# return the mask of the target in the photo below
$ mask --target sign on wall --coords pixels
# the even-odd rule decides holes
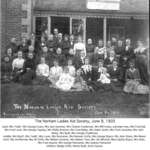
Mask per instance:
[[[89,9],[93,9],[108,10],[120,10],[120,1],[122,0],[87,0],[87,8]]]

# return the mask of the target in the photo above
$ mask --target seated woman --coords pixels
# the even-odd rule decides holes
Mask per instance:
[[[92,76],[92,65],[90,65],[89,60],[89,59],[87,56],[84,60],[84,65],[81,66],[81,75],[85,81],[90,81]]]
[[[1,79],[2,83],[9,83],[12,79],[12,63],[9,57],[8,56],[4,56],[2,59],[1,66]]]
[[[107,91],[111,89],[112,89],[110,85],[111,81],[109,77],[111,76],[107,73],[107,70],[104,66],[104,61],[101,59],[100,58],[98,65],[97,73],[99,77],[98,77],[97,81],[90,81],[86,83],[91,86],[92,86],[93,89],[97,91],[100,90]]]
[[[21,74],[22,76],[24,61],[26,60],[23,59],[23,55],[22,51],[18,51],[17,55],[19,56],[13,60],[12,64],[13,78],[14,83],[15,82],[19,82],[21,79]]]
[[[11,48],[8,48],[4,57],[2,57],[1,64],[1,79],[2,83],[6,83],[11,81],[12,79],[12,63],[13,59],[12,50]]]
[[[32,80],[34,79],[35,75],[35,66],[36,68],[35,63],[34,57],[32,52],[31,54],[29,51],[28,56],[29,57],[25,60],[23,69],[22,84],[27,85],[28,84],[32,84]]]
[[[108,69],[108,72],[110,76],[111,81],[113,82],[117,82],[121,81],[122,77],[122,75],[121,68],[118,67],[118,63],[117,60],[113,60],[112,67],[111,65]]]
[[[74,84],[72,87],[72,91],[89,91],[89,88],[87,84],[86,85],[86,81],[84,81],[81,75],[81,69],[78,69],[76,73]]]
[[[54,60],[58,60],[60,66],[64,66],[65,65],[65,61],[66,59],[64,54],[62,54],[62,49],[58,47],[56,50],[56,55],[55,53],[53,57],[54,59],[52,60],[56,59]]]
[[[135,68],[135,63],[132,61],[130,61],[129,64],[129,69],[127,69],[125,77],[126,81],[125,85],[123,90],[125,90],[123,91],[127,93],[140,94],[148,94],[149,91],[148,86],[145,86],[140,84],[141,80],[139,72],[139,70]]]
[[[112,64],[113,65],[109,67],[108,70],[109,76],[110,74],[111,85],[113,89],[113,91],[118,92],[122,91],[122,85],[123,87],[122,79],[122,75],[123,75],[122,71],[120,67],[118,67],[118,63],[117,60],[114,60]]]
[[[73,65],[72,59],[69,59],[67,62],[67,66],[69,70],[69,74],[74,77],[76,72],[76,70],[74,66]]]
[[[56,83],[56,88],[57,88],[63,91],[69,91],[72,87],[74,83],[74,77],[72,77],[69,73],[69,68],[68,67],[64,67],[63,73],[60,75],[59,79]]]
[[[45,57],[41,57],[41,61],[40,64],[39,63],[36,69],[36,84],[41,84],[39,85],[48,84],[49,69],[49,67],[45,62]]]
[[[49,79],[53,86],[54,84],[55,86],[56,82],[60,79],[59,78],[63,71],[62,67],[59,66],[59,64],[58,60],[54,60],[53,63],[54,66],[50,68],[50,70]]]
[[[113,62],[116,58],[115,54],[115,50],[114,52],[113,50],[109,52],[109,56],[104,60],[104,66],[108,68],[109,67],[111,66]]]

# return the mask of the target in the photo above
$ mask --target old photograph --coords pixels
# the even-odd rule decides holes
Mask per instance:
[[[1,74],[0,78],[1,82],[1,118],[149,118],[150,111],[149,110],[150,105],[149,100],[149,76],[150,78],[149,61],[149,0],[1,0],[0,18],[1,30],[0,51],[1,49]]]

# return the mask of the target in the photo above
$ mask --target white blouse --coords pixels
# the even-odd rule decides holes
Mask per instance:
[[[62,74],[63,70],[62,67],[58,66],[56,67],[54,66],[50,68],[50,77],[58,77]]]
[[[72,65],[73,66],[68,66],[69,72],[70,75],[74,77],[76,72],[76,70],[74,66]]]
[[[74,52],[76,55],[76,51],[79,50],[84,51],[84,52],[86,56],[86,48],[84,43],[76,43],[74,46]]]
[[[13,60],[12,64],[12,68],[14,71],[14,68],[20,69],[23,68],[24,62],[25,60],[22,58],[17,58]]]
[[[84,65],[80,67],[83,69],[84,73],[91,72],[92,70],[92,65]]]
[[[70,74],[62,73],[59,79],[56,83],[56,87],[64,91],[66,91],[70,90],[74,83],[74,79],[75,81],[74,76],[73,78]]]
[[[39,64],[37,67],[36,72],[37,76],[43,76],[48,77],[49,75],[49,66],[46,64]]]

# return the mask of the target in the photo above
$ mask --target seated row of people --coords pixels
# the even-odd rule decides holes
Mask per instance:
[[[81,90],[88,90],[92,89],[94,90],[105,89],[106,86],[109,87],[115,91],[116,89],[120,91],[120,90],[123,86],[123,73],[122,68],[119,67],[118,62],[115,58],[111,60],[113,62],[109,64],[107,59],[103,60],[104,59],[98,59],[98,65],[94,64],[93,66],[90,62],[90,59],[87,57],[83,57],[82,62],[80,65],[75,65],[72,59],[67,59],[67,64],[64,65],[60,64],[59,66],[59,59],[53,59],[53,65],[49,66],[46,61],[46,57],[41,55],[40,59],[40,63],[36,64],[33,53],[29,52],[28,54],[28,58],[25,60],[23,57],[22,51],[18,51],[18,57],[12,60],[12,73],[9,69],[8,73],[3,76],[5,79],[12,80],[15,82],[20,82],[24,84],[47,84],[47,85],[51,84],[51,86],[58,88],[62,90],[68,90],[72,89]],[[140,77],[138,69],[135,69],[132,64],[130,67],[126,72],[125,75],[125,81],[126,81],[124,89],[125,92],[141,93],[147,93],[148,88],[145,86],[141,85],[139,81]],[[112,53],[113,54],[109,55],[114,57],[114,53],[112,50]],[[7,63],[9,58],[5,57]],[[138,89],[136,86],[134,85],[138,85]],[[136,83],[132,81],[136,81],[137,84]],[[77,58],[76,61],[78,61]],[[7,68],[6,66],[5,69]],[[110,85],[112,86],[107,86]],[[135,91],[136,88],[136,92]]]

